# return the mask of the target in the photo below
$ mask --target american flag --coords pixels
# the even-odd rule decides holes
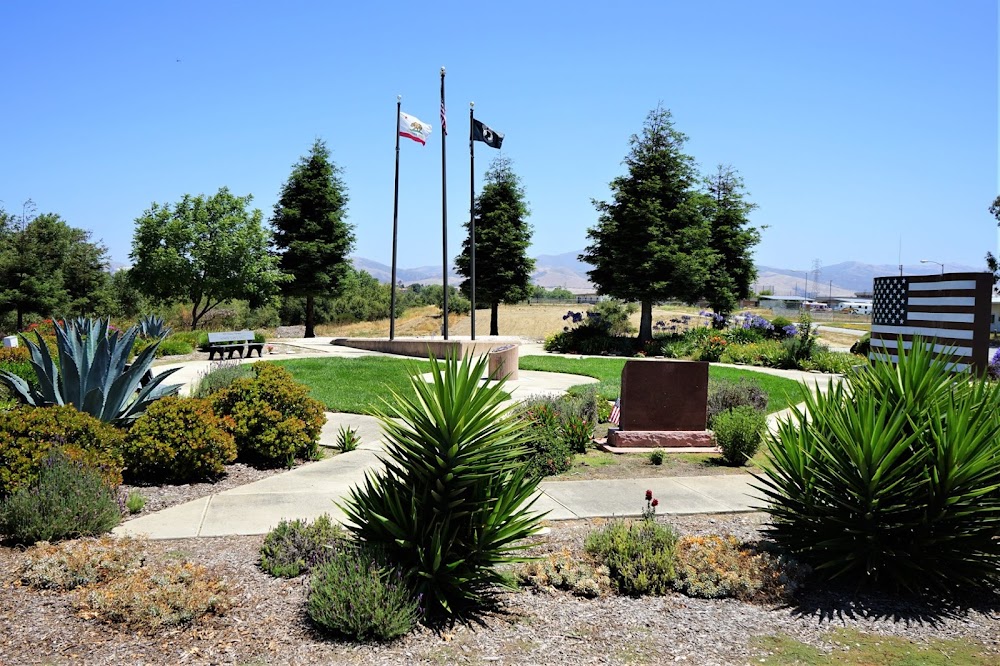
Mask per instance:
[[[620,398],[617,398],[612,408],[609,418],[609,423],[610,423],[618,427],[620,419]]]
[[[442,134],[443,136],[447,136],[446,115],[445,101],[442,99],[440,107],[440,115]]]
[[[870,358],[887,359],[895,363],[898,359],[899,338],[903,340],[903,350],[911,349],[914,336],[933,339],[933,351],[950,350],[952,369],[964,371],[970,368],[985,369],[987,362],[992,283],[992,276],[987,273],[951,273],[942,275],[881,277],[874,280]]]

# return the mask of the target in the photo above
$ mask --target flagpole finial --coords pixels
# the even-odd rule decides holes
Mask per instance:
[[[474,101],[470,101],[470,108],[474,108],[474,104],[475,105]]]
[[[444,76],[446,72],[446,70],[444,66],[443,65],[440,69],[441,76]]]
[[[401,95],[397,95],[397,102],[401,102],[401,97],[402,97]]]

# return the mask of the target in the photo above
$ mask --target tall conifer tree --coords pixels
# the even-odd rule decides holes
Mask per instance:
[[[476,302],[489,303],[491,308],[490,335],[498,335],[498,307],[500,303],[517,303],[529,297],[532,292],[531,276],[535,261],[527,256],[527,251],[531,241],[532,230],[527,221],[529,213],[523,189],[509,159],[499,155],[491,164],[486,174],[486,180],[481,193],[476,199],[474,207],[476,230]],[[461,254],[455,259],[458,272],[467,278],[461,286],[464,293],[471,298],[471,237],[467,234]],[[467,221],[464,225],[469,232],[471,226]]]
[[[346,220],[348,196],[345,184],[341,178],[342,169],[331,161],[329,151],[322,140],[316,139],[308,156],[303,157],[294,167],[288,181],[284,184],[271,221],[274,231],[274,243],[280,254],[280,269],[295,279],[282,285],[285,295],[305,297],[306,315],[306,337],[315,337],[315,297],[336,295],[349,267],[348,256],[354,245],[353,227]]]

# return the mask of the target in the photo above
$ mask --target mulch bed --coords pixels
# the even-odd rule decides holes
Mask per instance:
[[[840,627],[922,641],[936,637],[982,643],[1000,657],[1000,605],[993,596],[980,599],[978,605],[942,607],[843,591],[806,592],[790,607],[766,607],[730,600],[693,599],[678,594],[640,599],[612,596],[587,601],[564,593],[504,593],[497,611],[485,616],[479,624],[459,625],[436,631],[425,628],[391,644],[357,644],[318,634],[304,615],[307,579],[279,580],[262,573],[256,565],[262,536],[151,541],[148,545],[150,558],[187,557],[218,572],[239,590],[235,608],[222,617],[207,617],[193,624],[149,637],[75,615],[68,594],[28,589],[16,583],[15,572],[24,555],[18,549],[0,548],[0,664],[561,664],[749,664],[764,654],[752,644],[755,636],[784,634],[812,645],[834,649],[826,633]],[[755,538],[765,518],[762,514],[672,516],[666,519],[684,534],[730,533],[744,539]],[[564,550],[580,555],[586,534],[602,521],[552,522],[550,531],[531,548],[533,554]]]

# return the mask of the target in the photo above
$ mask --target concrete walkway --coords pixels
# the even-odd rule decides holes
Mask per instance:
[[[118,534],[144,534],[155,539],[265,534],[282,519],[312,519],[326,512],[337,519],[344,516],[338,504],[344,501],[352,487],[363,481],[366,472],[380,469],[379,454],[383,448],[381,427],[376,419],[366,415],[329,413],[320,437],[322,446],[334,447],[340,426],[355,428],[363,442],[357,451],[340,454],[251,483],[128,521],[114,531]],[[639,515],[644,505],[644,494],[648,488],[659,500],[660,515],[757,511],[762,504],[752,486],[755,478],[750,474],[729,475],[612,480],[545,481],[540,484],[534,508],[553,520],[607,516]],[[555,373],[520,371],[518,380],[509,381],[506,388],[516,400],[539,394],[561,395],[570,386],[586,382],[588,378]],[[329,340],[316,339],[308,341],[280,341],[299,350],[298,357],[331,355],[353,357],[376,353],[329,345]],[[182,364],[169,381],[188,385],[209,367],[207,360]],[[826,387],[831,377],[809,373],[739,366]],[[522,354],[541,353],[540,346],[525,345]],[[769,424],[773,428],[782,414],[769,416]],[[157,366],[156,371],[172,366]]]

